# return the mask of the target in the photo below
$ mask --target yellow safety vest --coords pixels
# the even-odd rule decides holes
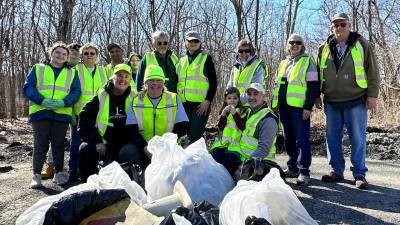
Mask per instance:
[[[350,50],[353,62],[354,62],[354,68],[356,80],[357,85],[361,88],[366,89],[368,86],[364,64],[364,51],[363,46],[359,43],[361,42],[357,41],[354,46],[352,46]],[[329,44],[325,42],[324,46],[323,47],[322,53],[320,61],[320,73],[321,87],[322,87],[324,80],[325,82],[324,69],[328,67],[327,66],[326,61],[329,60],[327,59],[332,60],[332,55],[330,51]]]
[[[209,83],[208,79],[204,74],[204,68],[207,57],[207,54],[199,53],[193,61],[193,62],[189,63],[189,58],[187,55],[181,58],[179,66],[177,70],[178,75],[179,79],[177,86],[177,91],[182,102],[190,101],[191,102],[202,102],[205,100],[209,87]]]
[[[251,83],[255,73],[260,64],[262,65],[262,60],[258,59],[256,59],[249,65],[248,65],[243,69],[242,70],[235,67],[233,67],[233,78],[234,86],[238,88],[240,92],[240,94],[244,94]],[[267,66],[265,66],[264,75],[264,81],[268,76],[268,70]]]
[[[269,114],[273,114],[271,110],[268,108],[263,108],[254,114],[250,116],[248,120],[246,121],[246,125],[245,129],[242,133],[241,140],[240,138],[240,143],[241,159],[242,161],[250,157],[258,147],[258,140],[254,136],[256,129],[256,128],[260,121],[264,118]],[[275,161],[276,148],[275,145],[276,137],[275,135],[273,143],[271,147],[268,151],[268,156],[264,158],[268,160]]]
[[[177,96],[175,93],[164,91],[157,106],[153,106],[153,104],[149,98],[147,94],[141,99],[137,96],[133,101],[132,107],[135,114],[136,120],[138,125],[139,133],[143,136],[146,141],[148,141],[156,135],[161,136],[165,133],[172,132],[175,124],[176,119],[177,107]]]
[[[99,110],[97,114],[96,121],[96,126],[98,130],[99,134],[102,138],[104,145],[108,142],[103,138],[106,132],[107,127],[113,127],[113,124],[109,122],[109,110],[110,102],[109,104],[110,97],[108,93],[103,89],[101,89],[98,94],[97,96],[99,100]],[[135,92],[132,92],[126,97],[125,102],[125,111],[127,114],[129,107],[129,106],[132,100],[135,96]]]
[[[289,106],[303,108],[305,103],[307,87],[306,80],[306,74],[310,63],[311,57],[309,56],[303,56],[298,59],[295,65],[291,68],[287,78],[288,85],[287,86],[286,101]],[[276,85],[274,89],[274,95],[272,103],[272,108],[277,108],[278,102],[279,90],[282,82],[282,78],[286,71],[289,60],[287,59],[281,62],[278,69],[278,74],[276,80]]]
[[[73,107],[75,115],[79,115],[82,109],[97,93],[106,83],[108,79],[103,67],[98,65],[95,66],[95,73],[92,77],[87,67],[82,63],[75,66],[75,69],[78,73],[79,78],[81,87],[81,95],[78,101],[74,105]]]
[[[55,79],[54,71],[51,66],[43,64],[36,64],[35,67],[36,83],[36,87],[38,91],[45,99],[49,99],[62,100],[69,94],[73,80],[74,76],[72,69],[65,67],[62,69],[56,80]],[[33,103],[35,102],[29,101],[29,116],[36,112],[47,109],[46,107]],[[72,116],[72,107],[64,107],[53,110],[56,113],[65,115]]]
[[[147,52],[145,53],[146,67],[150,65],[159,65],[159,64],[156,57],[156,53],[154,51],[152,52]],[[173,52],[170,56],[170,58],[175,67],[175,71],[178,66],[179,62],[179,57],[174,53]]]
[[[227,117],[227,120],[225,128],[223,129],[221,138],[215,142],[214,143],[211,148],[212,149],[219,148],[223,147],[228,149],[230,151],[238,152],[240,155],[240,140],[242,133],[242,131],[238,128],[234,119],[232,115],[230,113]],[[245,108],[245,110],[241,115],[241,119],[245,118],[249,115],[250,111],[250,108]],[[238,107],[236,110],[238,113],[240,110]]]

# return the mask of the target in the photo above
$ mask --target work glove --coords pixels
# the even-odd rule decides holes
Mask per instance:
[[[46,107],[46,109],[50,110],[54,110],[55,108],[54,104],[52,99],[44,99],[42,102],[42,106]]]
[[[61,108],[65,107],[65,104],[63,100],[59,99],[54,99],[52,104],[53,104],[53,105],[57,110],[57,108]]]

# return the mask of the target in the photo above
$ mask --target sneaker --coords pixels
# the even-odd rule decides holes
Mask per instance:
[[[53,177],[54,176],[55,168],[53,163],[48,163],[47,166],[47,168],[41,172],[41,177],[44,179],[48,179]]]
[[[365,177],[359,176],[360,177],[355,177],[355,186],[359,189],[368,189],[368,183]]]
[[[300,174],[297,179],[296,183],[298,184],[296,185],[303,186],[307,186],[310,182],[311,180],[310,176],[305,175],[301,174]]]
[[[336,182],[344,180],[344,179],[343,175],[341,175],[335,172],[331,171],[329,174],[322,176],[322,182]]]
[[[292,171],[287,168],[287,169],[284,170],[284,171],[286,178],[297,178],[299,176],[299,172],[296,172],[298,173]]]
[[[74,183],[78,181],[79,181],[79,179],[78,172],[74,170],[73,171],[69,171],[68,183]]]
[[[42,183],[42,179],[40,174],[34,174],[31,181],[30,186],[30,188],[34,189],[39,188],[43,186]]]
[[[58,172],[57,174],[56,172],[52,181],[57,184],[59,185],[63,185],[67,183],[68,181],[68,179],[66,175],[62,172]]]

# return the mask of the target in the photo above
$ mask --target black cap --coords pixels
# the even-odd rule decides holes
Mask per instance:
[[[109,45],[108,43],[107,49],[109,52],[112,48],[116,47],[122,50],[123,50],[121,46],[119,44],[115,43],[110,43]]]
[[[78,50],[79,52],[79,49],[83,46],[81,44],[77,43],[72,43],[67,46],[70,50],[71,49]]]

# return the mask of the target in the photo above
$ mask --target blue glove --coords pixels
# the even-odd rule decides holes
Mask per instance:
[[[55,100],[49,99],[44,99],[42,102],[42,106],[47,107],[45,108],[49,110],[53,110],[55,109],[53,101]]]
[[[57,108],[61,108],[65,107],[64,101],[59,99],[58,100],[54,99],[55,100],[51,100],[53,101],[52,106],[53,104],[53,107],[57,109]]]

